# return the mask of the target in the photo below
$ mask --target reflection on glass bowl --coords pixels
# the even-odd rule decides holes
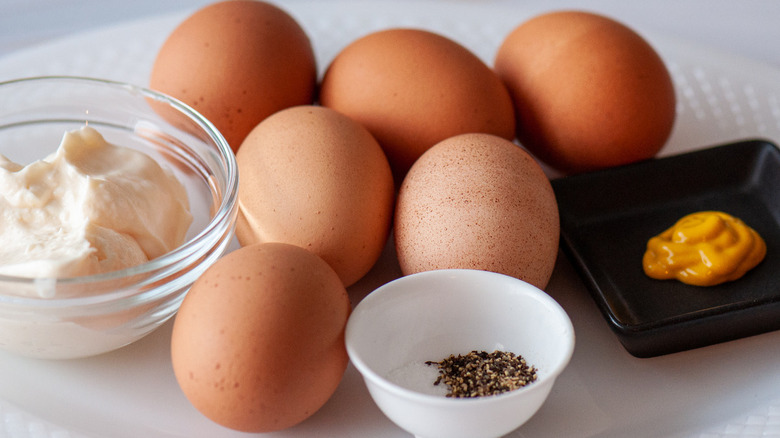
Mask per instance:
[[[119,348],[143,337],[162,324],[175,313],[189,287],[202,272],[224,253],[233,238],[237,203],[238,174],[234,155],[225,140],[212,124],[192,109],[174,99],[137,86],[98,79],[71,77],[35,77],[0,82],[0,154],[23,165],[45,157],[55,150],[65,132],[87,125],[95,128],[111,143],[140,150],[174,173],[187,189],[193,220],[184,243],[173,251],[141,265],[106,273],[76,278],[44,279],[0,276],[0,348],[23,356],[60,359],[90,356]],[[25,295],[24,290],[37,292]]]

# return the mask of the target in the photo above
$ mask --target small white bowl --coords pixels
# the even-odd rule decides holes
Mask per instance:
[[[516,278],[486,271],[457,269],[428,271],[399,278],[376,289],[357,305],[348,322],[346,330],[346,346],[351,361],[363,377],[371,396],[384,414],[400,427],[420,438],[491,438],[505,435],[523,424],[536,413],[546,399],[557,377],[567,365],[573,353],[575,338],[572,324],[563,308],[545,292]],[[470,398],[446,398],[441,387],[432,385],[438,374],[437,367],[425,365],[425,360],[439,361],[453,354],[465,354],[473,350],[508,351],[520,355],[539,371],[537,380],[522,388],[498,395]]]

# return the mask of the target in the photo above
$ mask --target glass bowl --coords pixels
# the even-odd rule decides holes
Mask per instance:
[[[233,239],[237,204],[238,173],[234,155],[224,138],[211,123],[189,107],[167,96],[133,85],[97,79],[73,77],[35,77],[0,82],[0,153],[11,160],[24,165],[46,157],[57,149],[64,133],[87,125],[96,129],[110,143],[140,150],[171,171],[186,187],[193,219],[184,243],[171,252],[141,265],[102,274],[70,278],[31,278],[0,276],[0,348],[27,357],[60,359],[90,356],[120,348],[150,333],[175,314],[186,292],[197,277],[225,252]]]
[[[557,378],[568,364],[573,353],[575,338],[572,323],[563,308],[545,292],[514,277],[486,271],[462,269],[428,271],[409,275],[390,282],[373,291],[356,306],[348,322],[345,335],[347,351],[354,366],[362,375],[371,396],[382,412],[400,427],[420,438],[494,438],[506,435],[529,420],[544,403]],[[474,350],[491,353],[497,350],[521,356],[536,370],[536,380],[520,388],[498,394],[467,398],[447,397],[445,384],[434,385],[439,374],[438,366],[427,365],[426,361],[438,362],[452,355],[465,355]]]

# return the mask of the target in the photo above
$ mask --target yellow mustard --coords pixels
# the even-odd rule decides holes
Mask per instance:
[[[676,279],[687,284],[701,286],[710,286],[738,279],[764,259],[766,252],[766,244],[759,234],[741,220],[728,214],[717,211],[704,211],[690,214],[680,219],[670,228],[649,240],[643,259],[644,273],[654,279]]]

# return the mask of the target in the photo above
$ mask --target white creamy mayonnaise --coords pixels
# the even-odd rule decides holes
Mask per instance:
[[[130,148],[110,144],[93,128],[86,126],[65,134],[57,151],[43,159],[24,166],[15,163],[0,154],[0,274],[26,277],[51,278],[82,276],[111,271],[137,265],[165,254],[181,244],[192,221],[186,189],[174,175],[146,154]]]

